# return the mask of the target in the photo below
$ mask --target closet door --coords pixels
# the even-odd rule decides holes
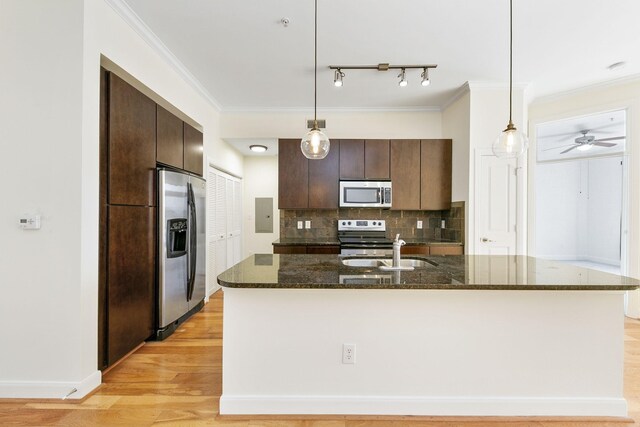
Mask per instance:
[[[216,173],[215,182],[215,234],[215,268],[216,276],[218,275],[227,269],[227,225],[226,198],[227,191],[226,182],[226,178]]]

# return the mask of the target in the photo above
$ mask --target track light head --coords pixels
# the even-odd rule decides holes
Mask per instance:
[[[406,77],[405,68],[402,68],[400,74],[397,76],[400,78],[399,85],[401,87],[405,87],[407,86],[407,82]]]
[[[428,72],[428,68],[424,68],[422,73],[421,76],[422,77],[421,84],[421,85],[425,87],[430,85],[430,80]]]
[[[334,77],[334,85],[337,87],[342,87],[343,85],[343,80],[344,74],[340,69],[336,69]]]

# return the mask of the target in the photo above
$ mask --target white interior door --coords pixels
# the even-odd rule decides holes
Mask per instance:
[[[476,209],[475,246],[477,254],[494,255],[516,255],[517,233],[516,227],[517,211],[517,159],[505,159],[496,157],[492,154],[481,152],[476,155]]]
[[[214,237],[215,239],[215,248],[216,276],[218,275],[227,269],[227,232],[226,193],[226,178],[220,174],[216,174],[216,190],[215,213],[215,218],[216,222],[215,227],[216,233]]]

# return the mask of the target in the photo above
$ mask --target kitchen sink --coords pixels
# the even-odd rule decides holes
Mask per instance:
[[[364,257],[362,258],[347,258],[342,260],[343,265],[354,267],[373,267],[375,268],[383,266],[387,267],[391,267],[393,262],[391,258],[376,258]],[[436,264],[424,259],[408,258],[402,258],[400,261],[400,267],[428,268],[437,266]]]

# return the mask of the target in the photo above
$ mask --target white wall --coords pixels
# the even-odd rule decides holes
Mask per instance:
[[[2,169],[3,182],[9,183],[3,191],[4,209],[0,210],[0,232],[11,245],[3,245],[0,254],[0,322],[20,326],[3,329],[0,365],[11,369],[0,369],[0,397],[62,397],[75,388],[79,390],[71,397],[81,397],[101,381],[97,368],[98,215],[99,173],[98,137],[99,121],[99,68],[102,54],[203,126],[205,153],[224,169],[242,175],[242,158],[218,137],[219,113],[104,2],[99,0],[70,0],[66,2],[3,0],[0,4],[0,50],[3,60],[0,105],[3,121],[0,127],[1,155],[6,161]],[[17,220],[26,213],[41,213],[43,230],[26,232],[17,229]]]
[[[96,363],[91,370],[81,363],[85,344],[81,331],[84,319],[95,325],[95,319],[85,319],[82,304],[85,291],[81,278],[82,242],[83,235],[81,210],[82,144],[82,56],[83,6],[81,0],[71,0],[63,2],[4,0],[0,4],[0,56],[3,64],[0,82],[0,147],[3,207],[0,211],[0,231],[4,244],[0,246],[0,322],[5,326],[0,334],[2,350],[0,354],[0,397],[23,395],[28,381],[38,382],[29,392],[33,397],[51,394],[61,397],[96,370]],[[21,231],[16,222],[26,213],[39,213],[42,217],[42,229],[38,231]],[[97,286],[93,293],[97,304]]]
[[[638,146],[640,139],[640,102],[640,79],[634,79],[624,79],[607,84],[588,87],[578,90],[536,100],[529,108],[529,126],[530,144],[529,171],[528,208],[529,214],[528,229],[529,243],[528,250],[529,254],[535,256],[537,252],[535,239],[537,219],[534,217],[535,209],[536,176],[535,155],[536,148],[535,131],[537,125],[544,122],[614,110],[627,109],[627,130],[628,186],[624,189],[628,198],[627,214],[628,218],[628,233],[623,238],[623,251],[627,253],[626,266],[623,259],[623,274],[640,279],[640,189],[637,185],[640,181],[640,150]],[[627,314],[634,317],[640,317],[640,291],[629,293]]]
[[[244,160],[243,195],[243,238],[244,258],[256,253],[273,253],[272,241],[279,239],[279,230],[280,212],[278,208],[278,158],[274,156],[257,157],[247,156]],[[255,233],[255,198],[269,197],[273,198],[273,233]]]
[[[318,119],[326,119],[327,126],[326,131],[329,138],[356,138],[401,139],[442,138],[442,123],[440,111],[360,112],[351,111],[337,112],[326,112],[318,111]],[[307,132],[306,120],[313,119],[313,111],[309,112],[283,112],[263,113],[249,112],[223,113],[220,134],[224,138],[300,138]]]

